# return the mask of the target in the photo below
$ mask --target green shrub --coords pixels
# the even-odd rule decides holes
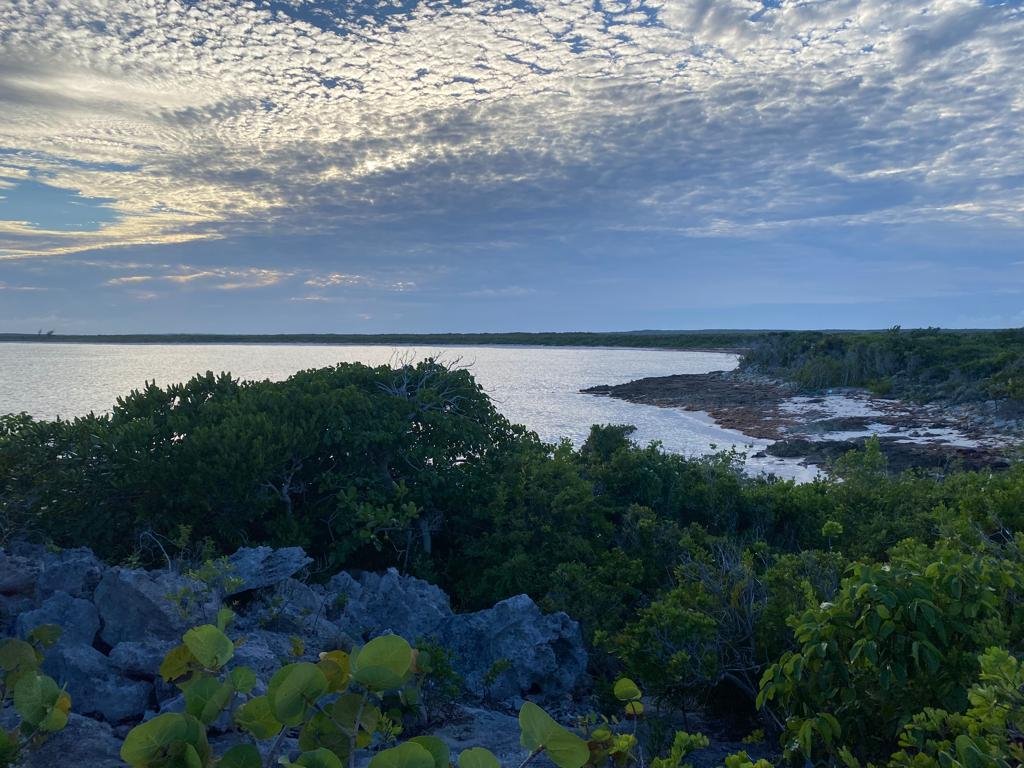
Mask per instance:
[[[786,724],[787,751],[811,760],[837,759],[844,750],[859,760],[882,760],[894,752],[901,729],[926,707],[960,711],[967,703],[967,691],[978,672],[977,654],[990,645],[1017,642],[1015,593],[1022,586],[1022,564],[1016,546],[1004,548],[1003,556],[961,548],[950,540],[932,548],[910,541],[894,549],[888,564],[855,563],[833,600],[806,611],[794,624],[799,649],[783,655],[762,677],[759,704],[778,706],[787,717]]]

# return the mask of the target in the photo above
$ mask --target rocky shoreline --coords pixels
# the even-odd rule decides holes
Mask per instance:
[[[781,458],[799,458],[804,465],[825,466],[849,450],[862,447],[868,438],[876,435],[892,472],[917,467],[940,470],[956,467],[967,469],[1008,468],[1024,435],[1024,418],[1006,414],[999,404],[985,403],[973,406],[921,405],[874,396],[861,389],[841,389],[813,395],[803,394],[795,384],[747,371],[738,370],[644,378],[619,385],[602,385],[580,390],[587,394],[613,397],[631,402],[707,413],[718,425],[756,439],[770,441],[763,454]]]

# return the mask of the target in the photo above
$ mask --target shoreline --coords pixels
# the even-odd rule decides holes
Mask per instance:
[[[768,445],[752,457],[798,460],[802,466],[825,467],[850,450],[862,448],[869,437],[876,436],[893,472],[913,468],[941,470],[957,465],[966,469],[1001,469],[1009,466],[1020,442],[1024,425],[1020,420],[993,427],[992,421],[968,407],[950,408],[941,404],[922,405],[873,396],[861,389],[831,390],[822,394],[803,394],[795,384],[745,371],[734,370],[699,374],[684,374],[640,379],[619,385],[602,385],[581,390],[585,394],[612,397],[630,402],[707,414],[719,428],[733,430],[758,441],[768,441]]]

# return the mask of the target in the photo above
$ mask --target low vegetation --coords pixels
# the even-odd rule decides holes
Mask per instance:
[[[351,364],[300,373],[283,382],[242,382],[209,374],[170,388],[149,386],[119,401],[111,414],[50,423],[16,415],[0,419],[0,506],[7,533],[42,538],[61,546],[88,545],[111,561],[156,562],[198,542],[211,553],[228,552],[243,543],[300,544],[326,569],[396,567],[443,585],[460,608],[477,608],[522,591],[580,620],[591,647],[596,680],[635,679],[657,708],[726,713],[743,727],[778,739],[784,763],[821,765],[1008,766],[1021,762],[1022,710],[1020,655],[1024,649],[1024,470],[890,475],[876,443],[835,463],[832,477],[805,485],[742,474],[733,453],[691,459],[632,444],[628,426],[595,426],[584,446],[549,445],[501,417],[467,372],[429,361],[395,370]],[[208,702],[234,701],[244,686],[191,650],[199,668],[182,652],[180,674],[205,678],[203,708],[188,714],[200,723]],[[286,717],[296,729],[323,714],[305,705]]]
[[[936,328],[905,330],[895,327],[886,332],[785,332],[765,334],[755,339],[742,360],[743,366],[794,381],[810,389],[837,387],[867,387],[879,394],[906,397],[924,401],[949,400],[960,402],[995,399],[1024,401],[1024,329],[989,331],[949,331]]]

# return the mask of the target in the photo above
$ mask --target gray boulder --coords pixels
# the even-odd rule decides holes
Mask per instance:
[[[563,613],[545,615],[527,595],[519,595],[500,602],[491,608],[473,613],[455,615],[445,626],[442,641],[453,652],[453,664],[471,693],[487,699],[515,704],[522,698],[556,701],[565,701],[584,685],[588,659],[578,623]]]
[[[95,606],[87,600],[76,598],[63,591],[58,591],[44,601],[38,609],[24,612],[17,617],[15,627],[17,634],[24,638],[35,628],[44,624],[54,624],[61,627],[60,643],[67,645],[91,645],[100,627],[99,615]]]
[[[125,676],[152,680],[159,676],[159,669],[166,654],[176,643],[172,641],[149,640],[145,641],[127,641],[119,643],[112,648],[108,657],[111,665],[119,673]]]
[[[54,768],[58,766],[89,768],[125,768],[119,756],[121,743],[108,724],[71,712],[67,725],[64,729],[50,736],[37,748],[27,749],[21,765],[25,768]]]
[[[277,549],[266,546],[252,548],[241,548],[228,558],[228,578],[233,582],[225,591],[225,596],[229,597],[249,591],[273,586],[294,575],[314,561],[299,547],[292,547]]]
[[[448,596],[438,587],[420,579],[401,575],[393,568],[382,574],[363,572],[356,577],[346,572],[339,573],[327,583],[328,614],[348,636],[359,643],[385,633],[398,634],[411,641],[440,636],[446,623],[452,620],[453,614]]]
[[[342,634],[337,625],[326,617],[327,599],[323,588],[318,585],[311,586],[292,578],[286,578],[271,589],[262,590],[258,598],[235,623],[235,628],[244,633],[251,628],[272,630],[300,637],[307,645],[319,651],[339,648],[343,641]]]
[[[38,577],[38,590],[42,597],[59,591],[67,593],[74,597],[91,599],[102,576],[104,567],[97,557],[87,548],[66,549],[56,553],[48,553],[41,562],[41,570]]]
[[[179,640],[184,631],[195,624],[210,620],[215,616],[218,604],[216,597],[205,584],[167,571],[150,571],[121,568],[112,568],[105,573],[95,591],[94,601],[102,622],[100,638],[111,647],[126,641]]]
[[[43,663],[43,670],[66,688],[72,699],[72,709],[78,713],[99,718],[111,723],[139,719],[148,707],[152,692],[152,686],[149,682],[131,680],[121,676],[108,658],[94,648],[85,645],[67,646],[60,644],[48,650]]]
[[[0,595],[32,595],[35,591],[36,583],[40,568],[38,560],[30,557],[0,552]]]
[[[464,750],[475,747],[484,747],[493,752],[503,766],[519,765],[528,754],[520,742],[520,728],[517,718],[503,713],[469,707],[460,707],[457,712],[444,727],[430,732],[447,744],[452,753],[453,763],[457,763],[458,754]],[[547,761],[536,757],[533,762],[539,766]]]
[[[232,665],[249,666],[256,672],[258,678],[265,684],[282,665],[298,660],[292,655],[292,645],[289,637],[284,634],[263,630],[245,631],[244,640],[235,650]],[[307,660],[312,660],[314,652],[318,653],[320,649],[308,649]]]

